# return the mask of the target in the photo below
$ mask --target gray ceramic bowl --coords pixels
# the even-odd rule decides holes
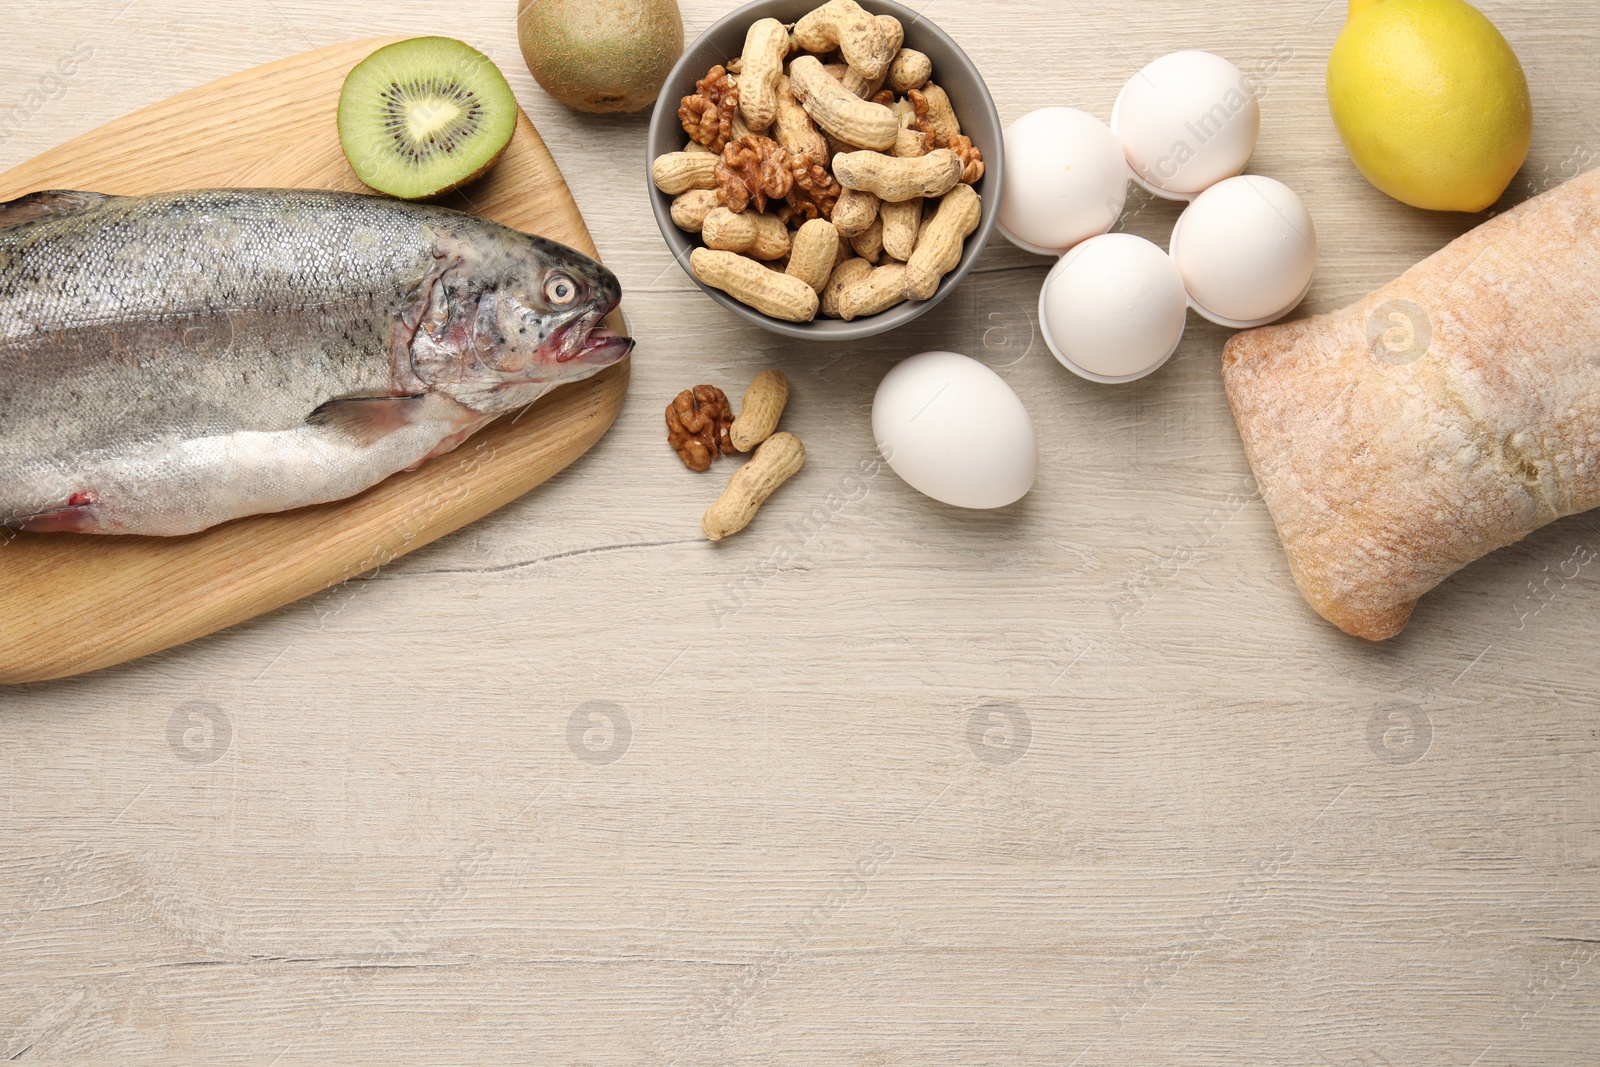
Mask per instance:
[[[757,0],[740,8],[718,21],[689,47],[672,70],[655,105],[649,128],[645,168],[654,214],[666,242],[686,274],[714,300],[741,317],[774,332],[798,338],[825,341],[858,339],[894,329],[924,314],[961,282],[985,247],[995,225],[1003,179],[1002,127],[991,96],[976,66],[949,36],[908,7],[890,0],[859,0],[869,12],[896,16],[905,28],[905,45],[930,56],[936,83],[946,90],[965,133],[983,153],[986,175],[974,187],[984,199],[979,227],[966,241],[962,258],[930,300],[904,303],[879,314],[849,322],[819,318],[809,323],[790,323],[769,317],[698,281],[689,270],[689,254],[699,244],[697,235],[679,230],[669,217],[672,198],[657,190],[650,176],[651,163],[660,154],[683,149],[687,139],[676,114],[682,97],[694,93],[694,85],[713,65],[724,64],[741,53],[748,27],[767,16],[791,25],[824,0]]]

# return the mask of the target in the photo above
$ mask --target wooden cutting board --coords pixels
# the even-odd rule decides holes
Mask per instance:
[[[476,520],[539,485],[582,455],[610,427],[624,399],[629,373],[626,361],[585,381],[561,388],[512,421],[505,419],[415,472],[397,475],[352,500],[280,514],[251,517],[183,538],[109,537],[64,534],[0,535],[0,684],[62,677],[110,666],[214,632],[363,573]],[[341,154],[335,124],[337,98],[347,71],[390,37],[327,47],[225,78],[120,119],[0,175],[0,201],[42,189],[76,189],[124,195],[223,186],[302,187],[363,191]],[[561,174],[527,115],[521,115],[511,146],[491,175],[445,203],[594,254],[595,247]],[[623,332],[620,314],[606,324]]]

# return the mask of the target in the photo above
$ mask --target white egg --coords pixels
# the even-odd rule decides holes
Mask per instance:
[[[965,508],[983,509],[1003,507],[1027,494],[1036,476],[1038,453],[1034,425],[1016,393],[992,369],[964,355],[946,351],[930,351],[909,358],[896,365],[881,381],[872,404],[872,429],[879,449],[892,469],[912,487],[935,500]]]
[[[1314,224],[1301,198],[1282,183],[1264,176],[1246,175],[1226,180],[1208,189],[1185,209],[1173,231],[1169,249],[1198,312],[1223,325],[1241,328],[1277,320],[1298,305],[1310,287],[1318,255]]]
[[[1142,238],[1123,232],[1096,237],[1071,250],[1047,276],[1040,298],[1040,320],[1047,345],[1065,367],[1090,380],[1111,383],[1130,381],[1153,372],[1172,356],[1184,332],[1188,300],[1175,263],[1161,248]]]
[[[1164,56],[1147,65],[1125,85],[1114,106],[1111,126],[1133,170],[1154,193],[1185,200],[1221,180],[1241,173],[1253,153],[1259,132],[1260,109],[1249,80],[1232,62],[1211,53],[1185,50]]]
[[[1001,233],[1026,251],[1055,256],[1084,239],[1109,231],[1120,216],[1126,201],[1129,169],[1116,139],[1104,122],[1082,111],[1065,107],[1047,107],[1023,115],[1004,130],[1005,178],[998,218]]]

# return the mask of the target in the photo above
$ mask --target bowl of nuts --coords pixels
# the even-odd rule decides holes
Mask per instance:
[[[817,340],[852,340],[885,332],[921,316],[958,284],[978,257],[995,226],[1003,177],[1002,128],[991,96],[975,65],[949,36],[908,8],[889,0],[756,0],[718,21],[687,49],[665,82],[650,122],[647,153],[653,211],[673,256],[702,290],[734,313],[778,334]]]

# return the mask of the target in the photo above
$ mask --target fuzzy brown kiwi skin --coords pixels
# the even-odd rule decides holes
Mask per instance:
[[[682,18],[675,0],[519,0],[518,38],[529,70],[547,93],[575,110],[591,113],[632,112],[651,105],[684,46]]]

